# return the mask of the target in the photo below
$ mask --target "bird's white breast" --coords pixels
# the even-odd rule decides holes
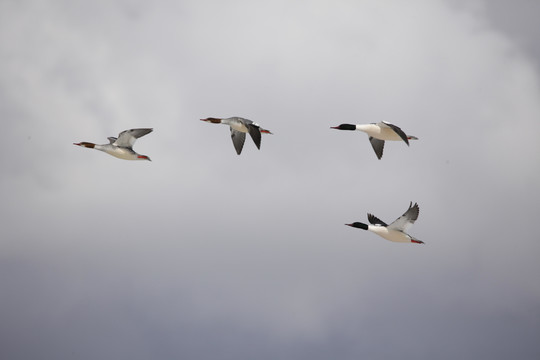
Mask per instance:
[[[383,140],[396,141],[400,141],[402,140],[397,133],[393,132],[395,131],[388,127],[382,127],[376,124],[367,124],[363,125],[357,125],[357,130],[362,131],[371,136],[377,139]]]
[[[244,132],[244,133],[248,133],[248,129],[243,123],[235,121],[234,121],[229,124],[231,128],[237,131]]]
[[[138,158],[136,153],[126,148],[118,147],[110,145],[104,145],[102,146],[96,146],[96,149],[103,151],[113,156],[121,159],[130,160],[137,160]]]
[[[406,234],[400,231],[392,230],[388,230],[386,227],[382,226],[377,226],[369,225],[368,230],[382,237],[387,240],[395,242],[410,242],[410,237]]]

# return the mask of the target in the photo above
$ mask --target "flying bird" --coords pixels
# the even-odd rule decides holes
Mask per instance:
[[[419,213],[419,207],[417,203],[412,206],[412,201],[407,211],[401,216],[389,225],[373,215],[368,213],[368,219],[371,225],[369,225],[359,222],[355,222],[351,224],[345,224],[345,225],[370,231],[382,237],[387,240],[395,242],[415,243],[424,244],[424,242],[419,240],[408,234],[406,232],[413,224],[417,220]]]
[[[260,149],[261,141],[261,133],[272,134],[271,132],[262,128],[257,124],[250,120],[239,117],[221,118],[211,118],[201,119],[203,121],[212,123],[229,125],[231,134],[232,141],[238,155],[241,155],[245,140],[245,134],[248,132],[259,150]]]
[[[138,129],[132,129],[121,132],[118,136],[118,138],[114,137],[107,137],[110,143],[101,145],[88,142],[73,143],[76,145],[99,150],[118,158],[128,160],[147,160],[151,161],[149,157],[145,155],[141,155],[135,152],[132,148],[136,140],[137,139],[153,131],[153,128],[142,128]]]
[[[377,123],[352,125],[353,124],[343,124],[330,128],[341,130],[363,131],[369,136],[369,140],[379,160],[382,158],[385,141],[398,141],[403,140],[409,147],[409,140],[418,140],[418,138],[414,136],[408,135],[397,126],[387,122],[381,122]]]

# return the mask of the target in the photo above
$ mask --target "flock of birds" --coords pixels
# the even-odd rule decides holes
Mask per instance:
[[[415,243],[421,244],[425,243],[406,233],[419,216],[419,205],[411,203],[406,212],[389,225],[373,215],[368,213],[369,225],[361,222],[356,222],[345,225],[373,232],[387,240],[394,242]],[[378,159],[382,159],[385,141],[403,141],[409,146],[409,140],[418,140],[415,136],[408,135],[396,125],[386,122],[353,125],[349,124],[343,124],[330,128],[340,130],[361,131],[366,133]],[[100,150],[118,158],[128,160],[146,160],[151,161],[148,156],[136,153],[132,148],[137,139],[153,131],[150,127],[122,131],[117,137],[108,137],[109,143],[100,145],[88,142],[73,143],[75,145]],[[273,134],[268,130],[264,129],[252,121],[241,117],[217,118],[210,117],[200,120],[211,123],[229,125],[232,141],[237,154],[241,154],[245,142],[246,132],[250,135],[258,149],[260,149],[262,134]]]

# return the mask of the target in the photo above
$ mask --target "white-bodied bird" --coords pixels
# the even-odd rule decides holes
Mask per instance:
[[[412,201],[407,211],[401,216],[389,225],[373,215],[368,213],[368,220],[371,225],[368,225],[360,222],[356,222],[349,224],[345,224],[345,225],[370,231],[382,237],[387,240],[395,242],[414,243],[423,244],[424,242],[419,240],[408,234],[406,232],[413,224],[417,220],[419,213],[419,207],[417,203],[412,206]]]
[[[88,148],[91,148],[105,152],[117,158],[128,160],[147,160],[151,161],[149,157],[145,155],[141,155],[135,152],[132,148],[136,140],[137,139],[153,131],[153,128],[142,128],[138,129],[134,129],[126,130],[120,133],[117,138],[113,137],[107,137],[110,143],[101,145],[88,142],[73,143],[76,145]]]
[[[385,141],[399,141],[403,140],[409,147],[409,140],[418,140],[418,138],[414,136],[408,135],[397,126],[387,122],[380,122],[378,123],[352,125],[354,124],[343,124],[330,128],[334,129],[343,130],[360,131],[364,132],[369,136],[369,140],[379,160],[382,158]]]

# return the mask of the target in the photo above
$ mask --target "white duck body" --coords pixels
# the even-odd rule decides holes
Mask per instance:
[[[249,128],[245,125],[248,124],[248,121],[255,126],[259,126],[258,124],[254,123],[249,120],[237,117],[230,117],[232,118],[221,119],[221,123],[227,125],[229,125],[231,129],[241,132],[245,133],[249,133]]]
[[[97,144],[93,147],[96,149],[104,152],[115,157],[126,160],[142,160],[144,159],[139,157],[140,155],[136,153],[136,152],[129,148],[115,146],[111,144],[107,144],[101,145]]]
[[[391,128],[382,122],[378,124],[360,124],[356,125],[356,130],[364,132],[370,136],[376,138],[380,140],[391,141],[403,141],[402,137]]]
[[[411,236],[401,231],[388,229],[387,227],[375,225],[368,225],[368,230],[382,237],[387,240],[394,242],[409,243],[411,242]]]

